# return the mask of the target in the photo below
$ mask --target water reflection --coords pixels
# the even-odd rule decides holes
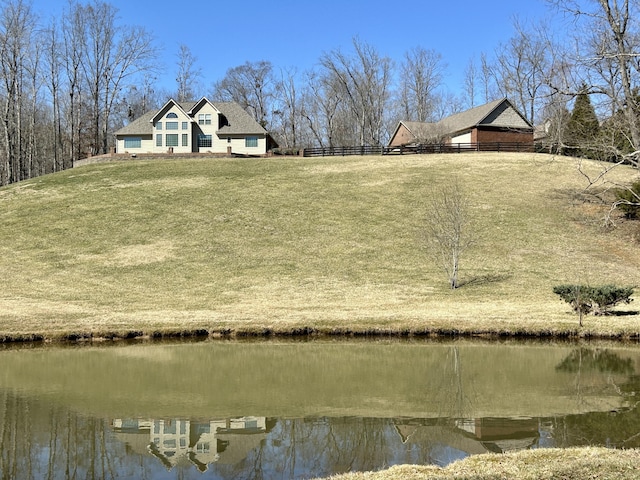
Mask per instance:
[[[203,421],[179,419],[161,420],[113,419],[112,426],[116,438],[138,454],[148,453],[154,456],[169,470],[179,465],[191,464],[200,471],[205,472],[214,461],[233,465],[248,456],[250,451],[258,447],[272,428],[273,424],[270,420],[268,429],[266,417],[242,417],[232,419]]]
[[[558,370],[576,373],[583,371],[595,371],[616,374],[632,375],[635,369],[631,358],[622,358],[617,354],[605,349],[600,349],[580,347],[571,351],[571,353],[556,367]]]
[[[101,348],[9,350],[0,352],[0,478],[200,478],[205,471],[208,478],[311,478],[349,471],[376,470],[403,463],[444,465],[469,455],[544,447],[603,445],[618,448],[640,448],[640,418],[635,398],[640,389],[640,347],[619,348],[469,343],[447,344],[239,344],[218,343]]]
[[[111,426],[117,440],[125,444],[128,451],[140,456],[153,456],[169,470],[190,464],[199,471],[204,472],[214,463],[231,466],[246,466],[249,458],[280,458],[282,466],[287,456],[291,458],[290,465],[321,464],[330,472],[379,468],[380,457],[390,463],[431,463],[445,465],[456,459],[470,455],[491,452],[504,452],[538,447],[541,427],[539,419],[510,419],[502,418],[462,419],[446,422],[421,419],[365,419],[343,418],[269,419],[265,417],[242,417],[233,419],[204,421],[179,419],[163,420],[114,419]],[[274,470],[272,465],[261,465],[260,470]],[[256,469],[244,473],[251,476],[256,475]],[[545,430],[544,435],[549,437],[552,433]]]
[[[310,478],[351,471],[374,470],[402,463],[445,465],[466,456],[490,452],[504,452],[531,448],[606,445],[612,447],[639,448],[640,425],[637,409],[614,413],[595,413],[566,417],[445,419],[328,417],[294,418],[241,417],[215,420],[187,419],[98,419],[50,408],[33,401],[13,395],[4,395],[2,441],[0,469],[3,478],[199,478],[200,473],[209,472],[216,478],[268,479],[273,478]]]

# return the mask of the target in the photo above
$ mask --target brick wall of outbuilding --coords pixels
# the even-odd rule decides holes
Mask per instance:
[[[493,143],[497,142],[502,143],[524,143],[533,144],[533,131],[526,132],[513,130],[494,130],[474,129],[472,132],[472,143],[484,143],[489,142]]]
[[[407,130],[405,126],[401,124],[398,129],[395,135],[391,141],[390,146],[396,146],[405,145],[411,143],[415,141],[413,134]]]

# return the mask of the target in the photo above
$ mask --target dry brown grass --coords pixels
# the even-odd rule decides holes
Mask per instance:
[[[622,221],[617,230],[604,230],[601,225],[608,203],[582,191],[586,184],[573,159],[527,154],[480,153],[457,155],[346,157],[314,159],[228,160],[154,160],[90,165],[0,189],[0,269],[5,279],[0,297],[0,337],[7,339],[191,334],[276,333],[437,333],[630,337],[640,334],[640,318],[633,303],[626,314],[605,318],[589,317],[581,330],[569,309],[552,294],[553,285],[565,283],[640,285],[640,256],[628,233],[632,226]],[[455,174],[472,200],[481,234],[480,245],[461,260],[461,290],[449,291],[445,277],[424,253],[423,236],[427,198],[433,184],[445,182]],[[625,167],[614,170],[609,178],[629,183],[638,173]],[[594,175],[604,167],[592,161],[582,166]]]
[[[514,453],[477,455],[454,463],[446,467],[405,465],[393,467],[385,471],[377,472],[354,473],[332,476],[331,480],[516,480],[634,480],[640,477],[640,452],[636,450],[613,450],[601,448],[580,448],[578,449],[542,449],[522,451]]]

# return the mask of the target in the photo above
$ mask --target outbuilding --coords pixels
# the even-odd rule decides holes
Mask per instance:
[[[438,122],[432,123],[401,121],[396,128],[389,143],[389,147],[396,147],[421,144],[434,144],[453,145],[457,144],[473,146],[480,150],[490,150],[492,146],[498,146],[502,144],[520,144],[533,146],[534,132],[534,127],[513,105],[508,99],[504,98],[446,117]]]

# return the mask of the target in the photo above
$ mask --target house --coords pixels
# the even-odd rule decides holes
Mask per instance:
[[[161,109],[148,112],[114,133],[116,141],[116,153],[124,154],[165,153],[205,153],[218,154],[265,155],[267,151],[276,146],[266,130],[235,102],[212,102],[204,97],[196,102],[183,103],[170,99]]]
[[[508,99],[504,98],[447,117],[435,123],[429,123],[400,121],[389,142],[389,147],[422,144],[476,144],[480,150],[483,144],[489,149],[494,145],[501,144],[524,144],[533,145],[533,137],[534,127],[513,105]]]

